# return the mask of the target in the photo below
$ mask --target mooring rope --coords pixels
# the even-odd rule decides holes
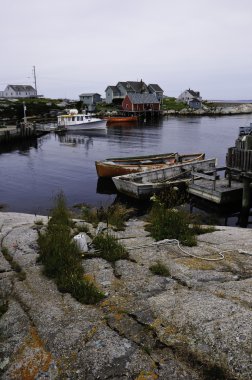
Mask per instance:
[[[176,244],[181,251],[185,254],[191,257],[202,260],[209,261],[219,261],[225,259],[224,253],[231,252],[235,251],[233,250],[226,250],[216,253],[221,257],[215,258],[209,258],[198,256],[188,252],[181,247],[180,244],[179,240],[175,239],[165,239],[160,241],[149,243],[151,244],[145,244],[137,246],[131,247],[127,247],[128,250],[138,249],[147,247],[152,246],[157,246],[165,244]],[[246,253],[250,254],[250,253],[240,250],[237,251],[240,253]]]

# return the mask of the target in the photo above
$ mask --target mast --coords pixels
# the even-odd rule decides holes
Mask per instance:
[[[37,90],[36,75],[35,66],[33,66],[33,72],[34,78],[34,82],[36,94],[37,97]]]
[[[24,116],[24,125],[28,124],[27,123],[26,108],[25,102],[23,102],[23,106]]]

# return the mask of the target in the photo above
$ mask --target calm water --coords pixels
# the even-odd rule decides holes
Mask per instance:
[[[31,145],[24,145],[0,150],[0,176],[1,180],[0,193],[0,203],[5,205],[4,210],[9,211],[43,214],[47,214],[52,206],[54,197],[61,189],[66,196],[69,206],[84,202],[95,206],[107,205],[114,201],[115,195],[102,194],[97,192],[97,178],[95,166],[95,160],[100,160],[109,157],[137,155],[171,152],[189,153],[196,152],[205,152],[207,158],[217,157],[219,166],[225,165],[225,157],[228,147],[233,146],[238,135],[239,127],[247,125],[252,121],[252,115],[233,116],[210,118],[209,117],[185,118],[170,117],[157,124],[148,126],[108,128],[107,133],[75,135],[59,136],[52,133],[39,139]]]

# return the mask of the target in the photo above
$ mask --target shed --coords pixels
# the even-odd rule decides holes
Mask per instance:
[[[142,94],[138,94],[132,93],[134,94],[127,94],[124,99],[122,103],[122,107],[124,111],[159,111],[160,109],[160,103],[157,98],[154,94],[145,94],[147,93]]]

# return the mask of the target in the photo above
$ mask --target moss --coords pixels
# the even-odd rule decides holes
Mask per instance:
[[[176,262],[185,266],[191,269],[200,270],[215,270],[216,268],[217,262],[212,262],[206,261],[191,257],[187,257],[189,258],[182,258],[176,259]]]

